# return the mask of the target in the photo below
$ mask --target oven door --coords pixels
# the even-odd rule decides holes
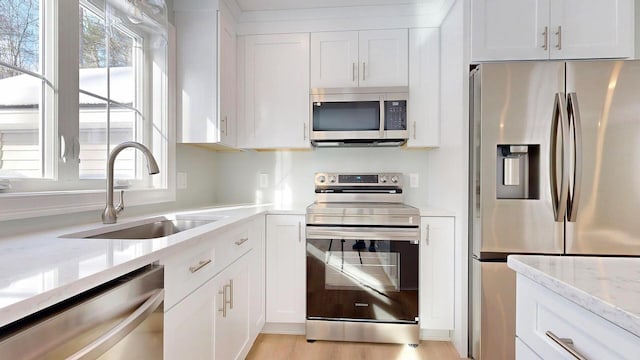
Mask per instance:
[[[336,320],[369,321],[396,323],[418,323],[418,311],[419,227],[321,226],[307,225],[306,263],[307,265],[307,320]]]

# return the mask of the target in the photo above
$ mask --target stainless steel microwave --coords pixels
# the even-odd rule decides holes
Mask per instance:
[[[404,144],[408,138],[407,119],[408,87],[389,87],[387,88],[347,88],[325,89],[311,89],[311,115],[312,123],[310,137],[313,146],[398,146]]]

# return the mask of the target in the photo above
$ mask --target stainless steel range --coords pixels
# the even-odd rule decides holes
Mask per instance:
[[[315,178],[316,202],[307,208],[306,217],[307,310],[306,325],[307,341],[320,340],[353,341],[404,343],[415,345],[419,344],[418,286],[420,217],[418,209],[402,203],[402,173],[368,173],[364,174],[344,173],[316,173]]]

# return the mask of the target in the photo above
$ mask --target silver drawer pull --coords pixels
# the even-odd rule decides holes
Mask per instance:
[[[239,246],[240,245],[249,240],[247,239],[249,238],[242,238],[237,241],[235,241],[235,244]]]
[[[210,263],[211,263],[212,260],[210,259],[206,260],[203,260],[199,261],[198,265],[189,267],[190,272],[193,273],[197,272],[198,271]]]
[[[569,338],[560,338],[554,334],[550,331],[546,331],[546,336],[548,337],[561,347],[570,354],[576,359],[581,360],[587,360],[587,358],[583,356],[577,351],[573,347],[573,340]]]
[[[224,285],[221,291],[218,291],[218,294],[222,295],[222,308],[218,309],[219,312],[223,312],[222,313],[223,318],[226,317],[227,312],[226,307],[227,302],[226,297],[227,299],[226,293],[227,295],[226,289],[227,291],[227,285]]]

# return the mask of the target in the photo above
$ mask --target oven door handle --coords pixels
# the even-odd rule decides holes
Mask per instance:
[[[411,241],[416,243],[419,241],[420,233],[418,227],[398,228],[364,227],[332,226],[307,226],[307,239],[314,240],[331,239],[354,240],[371,240],[394,241]]]

